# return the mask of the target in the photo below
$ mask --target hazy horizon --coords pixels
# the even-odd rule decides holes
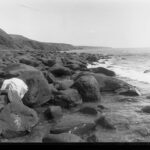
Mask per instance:
[[[96,46],[119,48],[149,48],[150,46],[150,1],[148,0],[82,0],[10,0],[0,0],[0,14],[1,22],[0,27],[8,33],[11,34],[18,34],[38,41],[60,43],[66,43],[75,45]]]

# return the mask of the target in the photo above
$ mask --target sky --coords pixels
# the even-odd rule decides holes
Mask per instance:
[[[107,46],[110,47],[150,47],[150,0],[0,0],[0,28],[10,34],[19,34],[35,40],[46,42],[67,43],[75,45]]]

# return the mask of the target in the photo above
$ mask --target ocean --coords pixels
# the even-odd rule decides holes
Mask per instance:
[[[143,94],[147,94],[150,93],[150,71],[146,73],[145,72],[146,70],[150,70],[150,53],[136,53],[135,49],[134,52],[135,53],[126,52],[128,53],[121,53],[111,50],[103,52],[104,51],[98,51],[97,49],[93,50],[93,48],[90,52],[90,50],[75,50],[71,52],[76,52],[81,53],[79,52],[94,53],[98,53],[108,55],[112,55],[110,59],[102,59],[92,65],[90,64],[88,64],[87,68],[102,67],[103,67],[111,70],[115,72],[117,76],[117,78],[121,79],[137,87]]]

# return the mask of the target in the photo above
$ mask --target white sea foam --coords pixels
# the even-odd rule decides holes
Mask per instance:
[[[122,77],[126,77],[132,79],[132,80],[136,80],[141,82],[150,83],[150,74],[148,73],[139,72],[133,69],[134,70],[123,68],[115,67],[111,70],[115,71],[116,74]]]
[[[106,64],[101,64],[101,62],[97,63],[93,64],[95,65],[90,65],[90,64],[86,67],[91,68],[102,67],[107,68],[115,72],[117,76],[124,77],[134,80],[146,83],[148,83],[149,85],[150,81],[150,73],[143,73],[145,72],[141,70],[141,71],[136,69],[137,65],[135,62],[135,67],[131,66],[124,66],[114,65],[111,61],[111,60],[108,61],[104,63]]]

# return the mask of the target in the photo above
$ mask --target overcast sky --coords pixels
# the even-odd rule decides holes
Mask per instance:
[[[48,42],[55,42],[68,43],[76,45],[91,45],[100,46],[123,47],[150,47],[150,0],[0,0],[0,27],[8,33],[16,34],[20,34],[32,39]]]

